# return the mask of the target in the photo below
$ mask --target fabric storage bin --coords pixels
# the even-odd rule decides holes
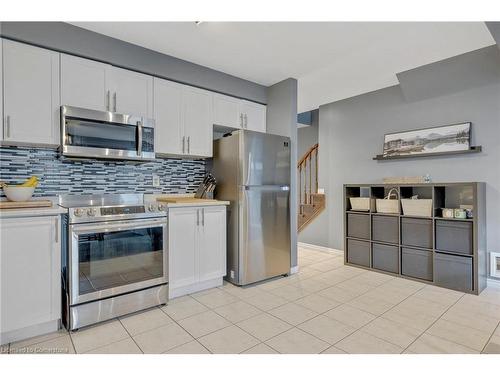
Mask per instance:
[[[473,251],[473,241],[472,222],[437,220],[436,223],[436,249],[440,250],[472,255]]]
[[[370,267],[370,242],[360,241],[351,239],[347,239],[347,257],[348,263],[350,263],[367,267]]]
[[[350,198],[351,210],[365,211],[369,211],[370,209],[370,198],[366,197],[352,197]]]
[[[416,216],[428,217],[432,217],[432,199],[401,199],[402,208],[403,212],[403,215]]]
[[[402,245],[411,246],[421,247],[425,248],[432,249],[433,245],[433,236],[432,219],[405,218],[401,218],[401,234],[402,238],[401,241]]]
[[[352,237],[366,239],[370,239],[370,215],[361,214],[357,214],[347,213],[347,236]]]
[[[473,287],[472,274],[472,258],[468,257],[445,254],[436,252],[434,256],[435,281],[436,285],[461,291],[472,291]]]
[[[372,243],[372,267],[377,269],[394,273],[398,273],[399,269],[399,247],[381,244]]]
[[[402,255],[401,274],[404,275],[425,280],[432,281],[433,277],[433,269],[432,252],[427,250],[414,249],[402,247]]]
[[[380,215],[372,215],[372,240],[397,244],[399,243],[399,217],[386,216]]]

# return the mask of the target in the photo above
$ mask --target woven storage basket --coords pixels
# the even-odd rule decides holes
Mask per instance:
[[[399,214],[399,199],[397,188],[392,188],[394,189],[389,190],[388,195],[383,199],[376,199],[376,210],[378,213]],[[391,199],[391,197],[395,197],[395,199]]]
[[[351,209],[357,211],[369,211],[370,209],[370,198],[366,197],[351,197],[350,200],[351,205]]]
[[[401,199],[403,211],[403,215],[430,217],[432,216],[432,199]]]

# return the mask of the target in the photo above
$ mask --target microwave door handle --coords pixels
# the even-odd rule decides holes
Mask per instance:
[[[141,156],[142,152],[142,139],[143,135],[142,128],[142,121],[138,121],[137,124],[137,155],[140,156]]]

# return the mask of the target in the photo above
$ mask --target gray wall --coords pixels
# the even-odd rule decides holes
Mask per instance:
[[[1,22],[0,27],[0,36],[71,54],[104,62],[117,66],[191,85],[265,104],[267,100],[267,87],[242,79],[199,65],[100,34],[72,25],[60,22]]]
[[[267,114],[267,132],[290,137],[291,163],[290,206],[291,242],[291,267],[297,266],[297,207],[295,198],[297,194],[297,178],[296,174],[297,154],[297,79],[290,78],[269,87],[268,93]]]
[[[429,173],[435,182],[460,181],[482,181],[487,183],[487,245],[489,251],[500,251],[500,166],[500,81],[494,80],[479,86],[472,84],[473,88],[439,95],[430,92],[425,100],[420,92],[419,100],[408,101],[401,86],[395,86],[326,105],[320,107],[320,123],[319,140],[321,153],[320,176],[328,173],[327,190],[329,219],[326,226],[316,228],[316,236],[322,240],[326,239],[330,247],[343,249],[342,184],[347,183],[369,183],[380,182],[385,176],[419,176]],[[382,152],[383,137],[385,133],[457,123],[467,121],[472,122],[472,145],[483,145],[483,152],[478,154],[386,161],[373,161],[371,157]],[[453,75],[448,76],[442,66],[438,67],[442,74],[440,78],[429,72],[430,66],[416,69],[407,77],[406,86],[413,87],[410,78],[420,87],[435,87],[435,80],[460,79]],[[464,79],[477,75],[483,64],[468,67],[472,70]],[[449,89],[461,86],[453,83]],[[497,65],[500,70],[500,57]]]

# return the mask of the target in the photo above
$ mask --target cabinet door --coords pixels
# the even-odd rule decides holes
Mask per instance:
[[[196,257],[196,244],[198,235],[197,212],[197,208],[171,208],[169,211],[169,228],[168,232],[169,236],[169,278],[170,288],[177,288],[194,284],[197,280]]]
[[[112,92],[112,111],[120,113],[141,116],[148,118],[153,118],[153,77],[148,75],[114,67],[111,68],[109,89],[110,88]]]
[[[106,111],[110,110],[111,93],[107,87],[107,82],[109,73],[110,65],[105,64],[87,59],[61,54],[61,104],[71,106],[102,111]]]
[[[226,275],[226,206],[222,207],[210,207],[200,208],[201,213],[200,234],[198,250],[198,263],[199,281],[201,282],[224,276]]]
[[[223,95],[217,94],[213,94],[213,124],[216,125],[225,126],[235,128],[241,128],[242,124],[242,117],[240,111],[240,100],[238,99]]]
[[[154,78],[154,107],[155,129],[155,150],[157,153],[170,154],[183,154],[185,147],[185,142],[183,146],[183,131],[181,114],[182,108],[181,102],[182,94],[182,85],[170,81]]]
[[[243,100],[241,102],[240,109],[244,117],[244,128],[250,130],[264,132],[266,132],[266,107],[267,106]]]
[[[182,109],[182,113],[184,128],[184,134],[186,137],[186,153],[193,156],[212,157],[213,130],[213,126],[211,110],[211,94],[207,91],[186,86],[183,87]]]
[[[61,262],[59,217],[39,217],[32,218],[1,219],[0,231],[1,235],[0,258],[0,295],[1,317],[0,328],[3,333],[59,319],[61,314]]]
[[[1,83],[3,82],[3,44],[1,38],[0,41],[0,122],[1,126],[0,137],[0,141],[4,140],[3,139],[4,129],[3,125],[4,123],[3,118],[4,120],[3,111],[3,87],[1,87]]]
[[[18,142],[46,144],[59,144],[59,138],[59,53],[3,39],[3,83],[4,115],[4,140]]]

